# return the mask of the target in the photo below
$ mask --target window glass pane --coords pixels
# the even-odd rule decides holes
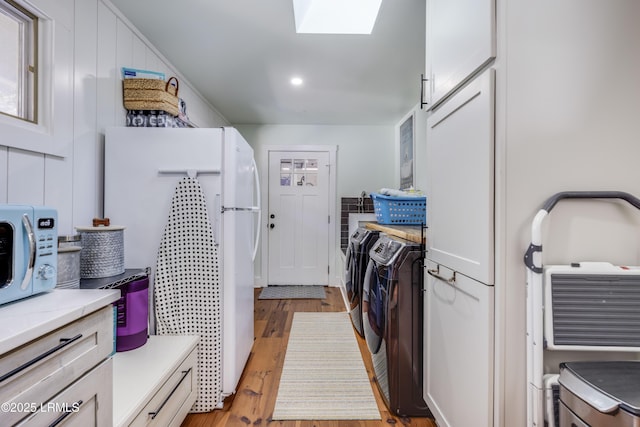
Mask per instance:
[[[0,39],[3,43],[0,43],[0,70],[0,111],[9,115],[18,116],[19,91],[19,78],[20,24],[12,18],[8,16],[0,10]]]
[[[305,179],[305,185],[312,186],[316,186],[317,184],[317,174],[315,173],[307,173]]]
[[[281,159],[280,164],[280,171],[285,172],[290,172],[292,169],[291,164],[292,166],[292,160],[290,159]]]
[[[318,171],[318,160],[316,159],[307,159],[306,162],[306,170]]]
[[[280,185],[283,186],[291,186],[291,174],[281,173],[280,176]]]
[[[295,159],[294,162],[295,171],[299,171],[304,170],[305,166],[305,160],[303,159]]]
[[[0,113],[6,114],[27,120],[36,122],[37,100],[37,63],[37,17],[22,7],[9,0],[0,2],[0,59]]]

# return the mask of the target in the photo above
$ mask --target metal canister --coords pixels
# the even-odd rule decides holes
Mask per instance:
[[[80,283],[80,265],[81,237],[78,233],[73,235],[64,235],[58,236],[58,252],[57,275],[57,279],[56,288],[78,288]]]
[[[94,219],[93,226],[85,227],[75,227],[81,236],[80,273],[81,278],[99,278],[115,276],[124,273],[124,231],[125,227],[110,224],[108,219]]]

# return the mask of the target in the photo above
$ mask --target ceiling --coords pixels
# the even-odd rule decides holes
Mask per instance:
[[[231,124],[395,124],[420,101],[420,76],[424,69],[425,37],[425,0],[383,0],[372,35],[343,35],[295,34],[292,0],[111,0],[136,27]],[[292,86],[290,80],[295,75],[305,80],[301,86]]]

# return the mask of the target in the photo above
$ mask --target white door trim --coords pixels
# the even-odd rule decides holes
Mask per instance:
[[[334,230],[329,235],[328,247],[329,277],[329,286],[338,286],[336,279],[340,277],[336,272],[336,264],[335,260],[337,224],[339,225],[339,212],[336,211],[336,205],[337,183],[336,177],[337,173],[336,162],[338,145],[266,145],[261,147],[260,178],[262,183],[261,188],[261,200],[267,201],[269,186],[268,184],[269,152],[329,152],[329,158],[330,169],[329,180],[329,211],[331,216],[330,221],[330,230]],[[261,257],[259,277],[256,277],[256,286],[263,287],[267,286],[268,274],[268,244],[269,234],[267,231],[269,216],[263,213],[260,226],[262,227],[260,250]]]

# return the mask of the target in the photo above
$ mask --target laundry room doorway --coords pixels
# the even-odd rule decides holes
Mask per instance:
[[[335,240],[332,196],[335,200],[335,193],[332,187],[332,164],[335,160],[335,147],[322,147],[309,150],[304,149],[295,151],[268,149],[268,200],[266,240],[268,261],[267,285],[328,285],[330,272],[330,246]]]

